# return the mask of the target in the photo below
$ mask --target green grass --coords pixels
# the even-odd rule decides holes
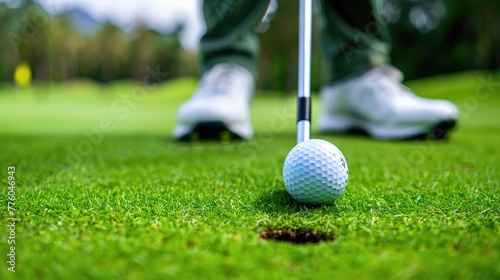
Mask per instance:
[[[460,127],[449,142],[381,142],[355,136],[312,135],[335,143],[346,156],[350,171],[350,179],[345,194],[332,206],[310,207],[297,204],[286,194],[280,174],[284,158],[294,145],[295,99],[260,94],[254,102],[253,113],[256,135],[251,142],[188,144],[176,143],[170,137],[178,104],[188,97],[197,82],[191,79],[179,80],[150,89],[145,100],[122,105],[120,96],[130,96],[136,85],[126,82],[101,87],[87,82],[77,82],[55,85],[38,85],[30,89],[16,89],[5,85],[0,91],[0,165],[3,182],[7,181],[7,166],[14,165],[17,171],[16,273],[7,271],[8,236],[7,189],[6,183],[0,192],[2,226],[0,230],[2,263],[0,269],[0,279],[215,279],[228,278],[251,279],[500,279],[500,202],[499,198],[500,88],[500,77],[494,77],[488,88],[481,88],[481,77],[488,79],[490,73],[473,73],[457,74],[412,82],[408,85],[424,96],[450,99],[461,107]],[[260,240],[259,231],[270,228],[292,228],[323,231],[338,236],[334,242],[300,245]],[[83,131],[94,133],[104,118],[113,129],[90,142]]]

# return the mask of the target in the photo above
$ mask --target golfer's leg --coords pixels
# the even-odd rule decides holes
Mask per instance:
[[[432,100],[419,97],[400,84],[403,77],[400,71],[389,65],[389,47],[387,29],[380,17],[380,0],[362,0],[358,1],[336,0],[323,0],[322,47],[327,57],[328,65],[327,85],[321,91],[323,110],[318,122],[319,129],[324,132],[345,133],[353,130],[362,131],[374,138],[383,139],[400,139],[432,137],[441,139],[446,137],[447,131],[454,127],[458,116],[458,110],[451,102],[443,100]]]
[[[254,32],[254,28],[257,26],[264,15],[269,4],[270,0],[261,0],[257,1],[245,0],[205,0],[203,4],[203,12],[206,25],[206,32],[200,40],[200,69],[202,73],[219,63],[227,62],[236,63],[246,68],[255,75],[257,70],[257,58],[259,51],[259,45],[257,37]]]
[[[358,1],[342,0],[322,0],[321,41],[321,46],[327,58],[327,82],[331,82],[350,75],[362,73],[374,67],[390,63],[389,58],[390,46],[388,42],[389,36],[386,26],[380,16],[380,8],[382,0],[362,0]]]
[[[257,67],[257,57],[259,50],[259,45],[254,30],[260,22],[269,4],[270,0],[253,1],[249,0],[204,0],[203,5],[203,11],[207,30],[200,42],[200,68],[202,77],[191,98],[179,106],[177,114],[178,123],[174,131],[174,137],[181,140],[188,140],[194,137],[205,139],[227,138],[228,132],[231,138],[250,139],[253,134],[250,115],[250,105],[254,92]]]

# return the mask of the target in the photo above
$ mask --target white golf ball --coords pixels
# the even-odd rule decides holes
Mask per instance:
[[[296,200],[302,203],[311,204],[330,204],[342,194],[348,182],[348,168],[347,163],[342,153],[336,146],[329,142],[317,139],[311,139],[300,143],[293,148],[288,154],[285,160],[283,168],[283,177],[285,186],[289,194]]]

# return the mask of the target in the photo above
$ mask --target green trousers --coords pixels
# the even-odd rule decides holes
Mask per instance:
[[[321,0],[321,15],[320,22],[321,48],[326,58],[326,82],[333,82],[348,76],[364,72],[374,67],[390,63],[389,58],[390,47],[387,28],[380,16],[381,0],[362,0],[358,1],[346,0]],[[200,41],[200,64],[202,72],[221,62],[231,62],[239,64],[248,69],[256,76],[259,51],[259,42],[254,30],[263,17],[271,0],[205,0],[203,4],[203,13],[207,29]]]

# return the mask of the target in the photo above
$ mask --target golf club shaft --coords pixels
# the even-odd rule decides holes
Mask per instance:
[[[309,139],[310,139],[310,117],[311,113],[310,90],[311,56],[312,26],[312,8],[313,0],[300,0],[299,15],[299,50],[298,89],[297,112],[297,144]]]

